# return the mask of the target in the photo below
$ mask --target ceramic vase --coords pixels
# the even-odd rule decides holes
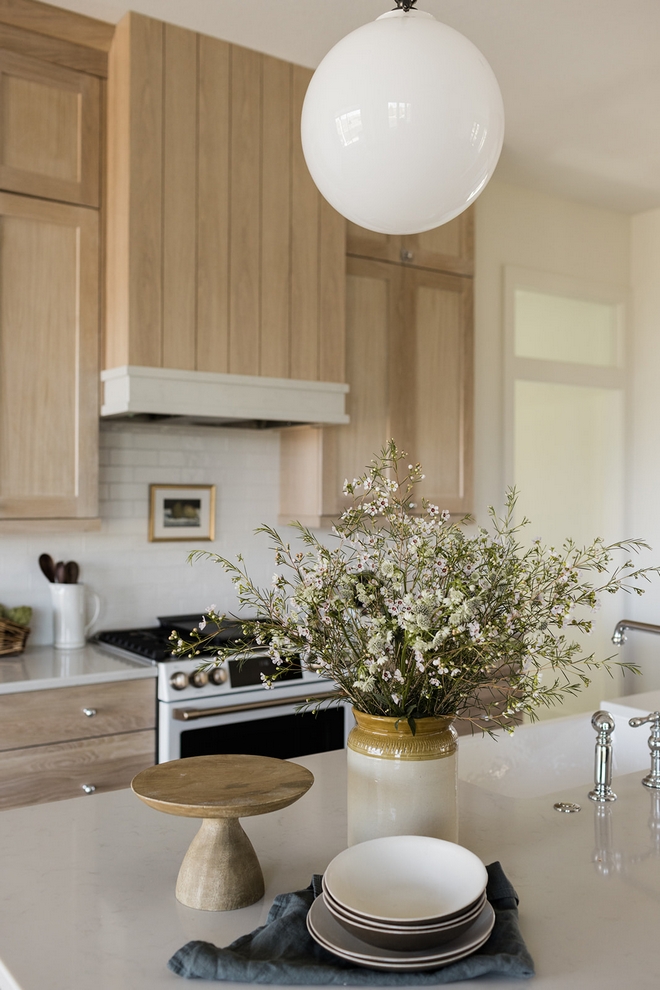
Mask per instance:
[[[382,836],[405,834],[425,835],[458,842],[457,786],[457,735],[450,716],[417,719],[414,735],[407,722],[398,718],[367,715],[354,709],[356,724],[349,735],[347,746],[348,778],[348,846]]]

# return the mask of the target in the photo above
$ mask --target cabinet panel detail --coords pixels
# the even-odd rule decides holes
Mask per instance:
[[[345,249],[345,220],[322,198],[320,204],[319,275],[319,378],[324,381],[344,382],[346,378],[346,278],[343,270],[336,265],[335,260]]]
[[[319,195],[304,162],[299,123],[305,94],[312,75],[312,71],[295,66],[293,72],[292,167],[292,179],[295,196],[292,201],[291,288],[291,376],[295,378],[318,379],[318,335],[314,331],[318,323],[318,284],[317,280],[318,260]]]
[[[104,683],[0,695],[0,751],[141,730],[156,727],[155,681],[148,679]],[[82,709],[95,710],[96,715],[88,717]]]
[[[10,168],[75,183],[80,180],[80,158],[78,149],[80,129],[79,94],[72,89],[56,88],[35,80],[31,80],[3,72],[2,106],[4,130],[4,164]],[[30,126],[26,128],[26,116],[31,117]]]
[[[230,44],[200,34],[198,38],[199,60],[198,83],[198,128],[197,277],[196,370],[226,373],[229,367],[229,98]]]
[[[6,216],[0,221],[0,238],[2,257],[0,272],[0,324],[2,328],[2,399],[2,432],[10,442],[3,445],[0,457],[0,498],[19,497],[27,492],[40,497],[51,496],[74,499],[76,490],[76,456],[74,431],[60,437],[60,425],[52,412],[55,407],[65,421],[74,422],[77,385],[76,350],[77,336],[67,329],[76,324],[76,299],[73,291],[78,265],[78,240],[76,227]],[[15,452],[22,443],[26,449],[35,450],[42,444],[46,450],[56,442],[59,447],[59,458],[14,457]]]
[[[262,305],[261,310],[260,361],[259,373],[266,376],[289,377],[291,370],[291,296],[289,280],[291,241],[292,235],[290,218],[292,191],[291,136],[292,122],[291,90],[293,66],[278,59],[263,57],[262,62],[262,155],[264,164],[262,177],[261,280]]]
[[[74,71],[8,52],[0,52],[0,188],[33,196],[92,206],[99,204],[99,134],[100,92],[98,79]]]
[[[383,268],[349,260],[347,283],[347,368],[351,389],[347,398],[347,409],[351,422],[338,433],[338,459],[345,477],[352,478],[360,475],[372,458],[387,442],[389,431],[389,375],[388,360],[391,338],[396,331],[400,317],[397,301],[401,272],[397,269]],[[343,482],[343,477],[339,481],[339,487]]]
[[[96,212],[82,208],[0,193],[0,518],[80,517],[96,515],[98,424],[98,218]]]
[[[132,157],[139,167],[132,172],[129,204],[130,244],[131,248],[129,256],[131,277],[129,303],[131,323],[140,328],[130,339],[131,360],[137,364],[160,364],[162,359],[162,185],[163,91],[163,24],[146,18],[136,18],[131,37],[131,84],[135,99],[131,101],[131,112],[129,139]]]
[[[0,48],[23,56],[35,58],[44,62],[103,78],[107,75],[107,56],[105,52],[97,50],[94,46],[87,47],[85,42],[78,44],[56,37],[49,37],[44,33],[20,28],[6,22],[6,12],[0,9]],[[47,5],[52,12],[57,8]]]
[[[197,204],[196,159],[197,119],[197,41],[195,33],[165,24],[163,69],[164,87],[163,114],[163,251],[162,362],[164,366],[193,370],[196,362],[195,345],[196,299],[195,287]]]
[[[258,53],[233,45],[231,61],[230,100],[230,164],[231,186],[230,241],[230,301],[229,372],[236,374],[257,374],[259,369],[260,303],[260,222],[261,202],[258,194],[261,171],[261,75],[262,59]]]
[[[406,331],[399,347],[393,350],[391,378],[393,385],[391,430],[399,445],[408,451],[413,460],[422,462],[426,478],[418,491],[436,504],[453,512],[468,511],[471,507],[472,471],[472,375],[471,280],[409,269],[405,271],[405,295]]]
[[[98,52],[105,53],[109,50],[114,30],[114,24],[88,17],[35,0],[0,0],[0,20],[7,25],[44,36],[44,40],[48,38],[89,48]]]
[[[83,796],[83,784],[93,786],[96,793],[127,787],[135,774],[155,763],[155,731],[151,729],[71,742],[25,748],[0,753],[0,809]]]

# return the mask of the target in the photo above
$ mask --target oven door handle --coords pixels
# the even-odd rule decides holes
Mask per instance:
[[[236,705],[204,709],[198,708],[175,708],[172,713],[172,718],[185,722],[215,716],[275,707],[281,707],[285,705],[292,705],[305,703],[310,701],[309,696],[298,696],[296,697],[278,697]],[[315,695],[314,700],[323,701],[342,697],[341,691],[331,691]]]

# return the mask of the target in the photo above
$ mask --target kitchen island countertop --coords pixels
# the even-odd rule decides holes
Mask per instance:
[[[298,759],[315,774],[315,785],[298,803],[281,811],[242,822],[260,858],[266,882],[266,898],[251,907],[228,913],[209,913],[186,908],[175,900],[174,889],[180,862],[200,823],[154,812],[126,790],[0,813],[0,989],[11,990],[160,990],[189,985],[167,970],[167,959],[190,938],[225,945],[264,922],[275,893],[304,887],[346,844],[344,751]],[[474,737],[460,740],[466,770],[471,776],[482,755],[486,767],[496,767],[488,753],[497,745],[504,786],[498,790],[497,775],[489,772],[483,782],[460,781],[460,840],[488,863],[498,859],[520,894],[520,924],[538,972],[532,981],[477,979],[465,987],[543,990],[608,990],[628,985],[638,990],[656,990],[660,983],[660,958],[656,943],[660,885],[660,792],[650,792],[639,783],[646,767],[615,777],[616,804],[595,805],[586,798],[591,785],[591,769],[578,784],[569,776],[563,785],[538,753],[539,726],[525,726],[497,743]],[[556,751],[572,751],[591,714],[558,720],[552,730]],[[524,797],[513,796],[512,777],[526,772],[519,755],[527,748],[536,756],[536,772],[546,782]],[[560,815],[552,806],[557,801],[579,802],[581,813]],[[587,752],[579,763],[592,764]]]
[[[80,649],[63,650],[48,646],[29,647],[20,655],[0,658],[0,694],[5,694],[123,680],[153,678],[157,676],[157,667],[113,655],[89,643]]]

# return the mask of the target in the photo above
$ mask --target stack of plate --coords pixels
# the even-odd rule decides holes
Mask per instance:
[[[425,836],[393,836],[372,840],[353,846],[341,853],[329,864],[323,879],[323,895],[314,901],[307,918],[307,926],[313,938],[326,949],[352,963],[379,969],[410,970],[437,968],[457,961],[474,952],[487,941],[495,920],[494,912],[486,899],[487,874],[483,863],[470,851],[453,843]]]

